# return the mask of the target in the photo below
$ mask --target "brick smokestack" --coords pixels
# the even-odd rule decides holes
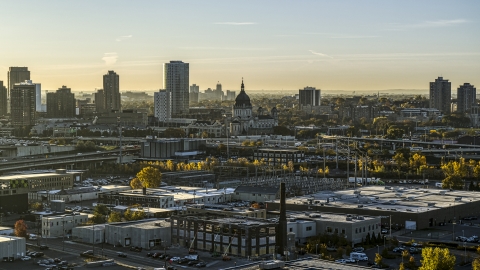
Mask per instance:
[[[279,222],[276,233],[276,246],[278,246],[278,253],[282,255],[284,254],[285,249],[287,245],[287,229],[286,208],[286,189],[285,184],[283,181],[280,185],[280,213]]]

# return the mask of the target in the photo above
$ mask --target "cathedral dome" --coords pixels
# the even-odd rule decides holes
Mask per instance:
[[[244,85],[243,80],[242,78],[241,90],[238,96],[236,97],[235,102],[235,107],[252,107],[249,96],[246,93],[244,89]]]

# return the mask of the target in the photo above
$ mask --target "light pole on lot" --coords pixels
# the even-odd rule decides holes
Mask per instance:
[[[377,253],[380,254],[379,249],[379,245],[377,245]]]
[[[166,251],[166,246],[167,242],[166,240],[162,240],[161,242],[164,247],[164,257],[165,255],[164,264],[164,265],[165,270],[167,266],[166,264],[167,260]]]

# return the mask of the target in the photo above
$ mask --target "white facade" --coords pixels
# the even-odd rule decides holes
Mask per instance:
[[[62,237],[70,234],[73,228],[88,221],[88,214],[80,214],[78,215],[72,215],[50,216],[42,216],[42,237]]]
[[[172,111],[172,97],[171,93],[166,90],[158,90],[160,91],[154,93],[154,115],[158,120],[163,122],[167,120],[167,119],[171,119]]]
[[[170,63],[164,63],[164,69],[163,88],[167,90],[171,95],[171,109],[172,115],[178,115],[185,114],[189,112],[189,63],[184,63],[181,61],[170,61]]]
[[[8,236],[0,236],[0,256],[1,258],[8,257],[13,257],[17,259],[21,257],[26,255],[26,239],[22,237]],[[10,267],[4,266],[4,268],[8,269]],[[13,267],[9,269],[12,269],[16,267]]]
[[[307,238],[310,237],[316,236],[317,234],[316,222],[312,220],[301,220],[292,219],[292,220],[287,222],[287,233],[294,233],[295,235],[295,239],[298,243],[302,243],[307,242]]]

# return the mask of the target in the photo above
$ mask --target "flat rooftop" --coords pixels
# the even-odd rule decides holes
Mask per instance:
[[[445,208],[480,201],[480,193],[471,191],[451,191],[443,189],[433,188],[423,188],[413,187],[370,186],[352,189],[333,191],[323,191],[313,194],[286,199],[287,204],[299,204],[310,205],[315,212],[315,206],[319,206],[337,208],[360,208],[374,210],[404,212],[416,212],[420,213],[441,208]],[[274,201],[279,203],[279,200]]]
[[[108,226],[123,227],[134,227],[146,229],[150,229],[162,227],[170,227],[171,223],[166,221],[164,220],[166,219],[143,219],[145,220],[127,222],[109,223]]]
[[[287,218],[294,218],[298,220],[308,220],[329,222],[355,223],[358,223],[371,220],[378,219],[378,216],[354,215],[348,215],[353,218],[350,220],[346,220],[347,214],[328,213],[322,212],[293,212],[287,211]],[[320,217],[316,217],[317,214]],[[357,217],[361,217],[360,219]]]

